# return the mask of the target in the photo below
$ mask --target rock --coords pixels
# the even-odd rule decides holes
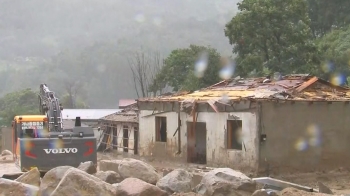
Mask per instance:
[[[127,178],[120,183],[117,189],[117,195],[128,196],[165,196],[169,195],[167,193],[156,186],[148,183],[136,178]]]
[[[41,181],[40,187],[39,190],[39,196],[47,196],[51,194],[55,189],[61,180],[68,169],[72,168],[74,167],[68,166],[59,166],[48,171],[44,176]]]
[[[1,154],[1,156],[12,155],[13,155],[11,151],[7,150],[3,150]]]
[[[0,195],[7,196],[7,195],[22,196],[34,196],[38,194],[39,188],[35,186],[26,184],[19,182],[2,178],[0,178]]]
[[[119,185],[119,183],[115,183],[111,185],[114,187],[117,188]]]
[[[192,176],[193,174],[192,179],[192,187],[196,187],[201,181],[204,175],[204,173],[193,173]]]
[[[121,160],[101,160],[99,164],[99,170],[102,171],[113,171],[118,173],[119,172],[118,170],[119,164],[123,161]]]
[[[156,186],[167,192],[171,194],[175,192],[183,193],[190,192],[191,192],[192,186],[191,187],[192,178],[192,174],[191,174],[185,170],[181,169],[178,169],[174,170],[162,178],[157,182]]]
[[[266,192],[268,191],[263,190],[257,190],[250,196],[268,196],[270,195]]]
[[[155,185],[160,178],[160,176],[157,172],[154,167],[144,162],[134,159],[128,158],[124,158],[126,159],[123,159],[118,168],[119,172],[118,172],[124,179],[127,178],[137,178],[151,184]]]
[[[117,172],[113,171],[98,171],[98,172],[94,174],[94,176],[100,179],[105,182],[110,183],[108,184],[120,183],[123,179]]]
[[[117,189],[110,184],[104,182],[98,178],[87,173],[79,169],[75,168],[69,168],[66,172],[62,179],[50,196],[72,196],[72,194],[77,195],[86,195],[107,196],[115,196]]]
[[[39,171],[36,167],[18,177],[15,181],[31,185],[38,187],[40,186],[40,173]]]
[[[276,192],[268,192],[269,196],[278,196],[280,195]]]
[[[97,169],[95,165],[92,161],[89,161],[81,163],[80,164],[77,168],[81,170],[84,171],[89,174],[93,174],[97,172]]]
[[[332,190],[322,183],[320,182],[318,182],[319,192],[322,193],[331,194],[332,195],[333,194]]]
[[[233,170],[229,168],[218,168],[209,172],[204,175],[202,180],[198,186],[195,189],[197,193],[208,196],[221,195],[251,195],[256,189],[256,183],[248,177],[242,173],[238,171]]]
[[[281,191],[279,195],[284,196],[329,196],[331,195],[323,193],[309,192],[303,191],[295,188],[289,187],[290,188],[286,188]]]

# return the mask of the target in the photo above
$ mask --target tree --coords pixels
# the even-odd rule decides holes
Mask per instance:
[[[39,114],[39,109],[38,94],[30,89],[24,89],[18,91],[12,92],[7,94],[1,98],[0,99],[0,117],[1,119],[0,124],[3,125],[10,125],[12,120],[13,120],[14,116],[19,115],[24,115]]]
[[[165,59],[165,65],[157,76],[156,78],[164,81],[164,83],[172,87],[174,91],[183,90],[196,90],[200,88],[206,87],[215,83],[221,80],[218,74],[220,69],[220,60],[221,56],[216,49],[209,47],[190,45],[189,48],[177,49],[172,51],[170,55]]]
[[[312,34],[310,28],[310,20],[308,16],[308,10],[306,2],[302,0],[285,1],[285,0],[244,0],[237,5],[240,11],[230,22],[226,24],[225,34],[229,39],[231,45],[233,45],[233,53],[237,54],[236,62],[237,66],[237,71],[242,75],[246,75],[255,70],[260,76],[265,68],[273,72],[289,73],[302,72],[309,72],[312,67],[317,61],[314,55],[316,51],[316,47],[312,39]]]
[[[327,34],[323,37],[318,40],[317,43],[320,53],[322,57],[323,64],[322,69],[323,73],[318,73],[325,77],[329,77],[335,73],[341,73],[345,75],[350,75],[349,65],[350,67],[350,26],[344,29],[334,30]]]
[[[349,17],[350,9],[350,1],[348,0],[307,0],[308,6],[308,10],[309,16],[311,20],[310,27],[315,38],[323,36],[329,32],[333,29],[338,29],[342,27],[345,27],[350,24],[350,15]]]
[[[53,58],[53,62],[51,71],[56,74],[52,77],[54,77],[54,83],[58,84],[55,89],[59,88],[63,89],[63,93],[67,94],[69,102],[67,105],[70,108],[76,108],[75,104],[79,96],[81,96],[85,91],[85,84],[88,80],[88,77],[85,77],[86,71],[87,70],[82,63],[81,54],[67,50],[68,51],[63,51]]]
[[[158,52],[152,54],[148,54],[142,51],[140,52],[134,52],[132,56],[128,60],[129,66],[132,73],[133,85],[138,98],[143,97],[149,97],[152,92],[154,97],[157,91],[163,92],[162,90],[165,86],[157,75],[163,66],[163,60]]]
[[[62,104],[63,108],[67,108],[82,109],[86,109],[90,107],[79,97],[73,99],[69,96],[71,95],[67,93],[61,97],[60,102]]]

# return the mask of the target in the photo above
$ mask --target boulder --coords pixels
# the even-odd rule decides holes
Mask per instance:
[[[128,158],[124,158],[126,159],[123,159],[118,168],[119,172],[118,172],[124,179],[127,178],[137,178],[151,184],[155,185],[160,178],[160,176],[157,172],[154,167],[144,162],[134,159]]]
[[[222,195],[251,195],[256,189],[256,183],[248,177],[242,173],[238,171],[233,170],[229,168],[217,168],[205,174],[200,182],[195,189],[197,193],[207,196]]]
[[[1,154],[1,156],[12,155],[12,152],[8,150],[3,150]]]
[[[158,187],[167,192],[171,194],[175,192],[182,193],[191,192],[192,188],[191,183],[192,185],[192,173],[191,175],[188,171],[181,169],[176,169],[169,173],[158,181],[156,185]]]
[[[89,174],[93,174],[97,172],[97,169],[95,165],[92,161],[89,161],[85,162],[80,163],[79,167],[78,165],[78,169],[82,170],[83,171],[84,171]]]
[[[69,168],[66,172],[62,179],[57,186],[56,189],[52,192],[50,196],[71,196],[74,192],[74,195],[86,195],[107,196],[115,196],[117,189],[110,184],[104,182],[98,178],[87,173],[79,169],[75,168]]]
[[[31,185],[38,187],[40,186],[40,173],[38,169],[38,168],[34,167],[36,168],[34,168],[18,177],[15,181]]]
[[[205,173],[192,173],[193,177],[192,175],[192,187],[196,187],[201,181]]]
[[[169,195],[167,193],[156,186],[148,183],[136,178],[127,178],[120,183],[117,188],[117,195],[128,196],[165,196]]]
[[[7,179],[1,178],[0,179],[0,195],[4,195],[5,196],[9,195],[20,196],[34,196],[38,194],[39,188],[35,186]]]
[[[117,188],[119,185],[119,183],[115,183],[111,185],[114,187]]]
[[[98,171],[98,172],[94,174],[94,176],[100,179],[105,182],[109,183],[110,184],[118,183],[122,181],[123,179],[117,172],[113,171]]]
[[[268,196],[270,195],[266,192],[268,191],[263,190],[257,190],[250,196]]]
[[[39,196],[48,196],[52,193],[59,183],[68,169],[72,168],[74,167],[68,166],[59,166],[48,171],[44,176],[41,181],[40,187],[39,190]]]
[[[102,171],[113,171],[118,173],[118,169],[119,165],[122,161],[123,160],[101,160],[99,164],[99,170]]]

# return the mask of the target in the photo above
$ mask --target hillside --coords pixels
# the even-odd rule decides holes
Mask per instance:
[[[64,51],[74,51],[78,57],[82,52],[88,53],[90,58],[95,57],[87,62],[86,69],[92,70],[99,66],[108,67],[113,67],[113,76],[109,76],[107,81],[100,81],[107,76],[90,74],[86,96],[91,107],[115,107],[118,99],[135,97],[133,89],[125,88],[125,82],[130,80],[131,73],[125,57],[141,48],[146,51],[160,51],[164,57],[169,54],[171,50],[189,46],[189,44],[210,45],[225,55],[231,55],[231,48],[223,31],[225,23],[230,20],[235,13],[237,0],[233,1],[227,0],[179,0],[175,1],[167,0],[162,1],[148,0],[127,1],[123,0],[106,0],[102,1],[92,0],[56,0],[46,1],[42,0],[22,1],[0,0],[0,82],[5,85],[0,88],[0,95],[17,89],[29,87],[38,88],[39,82],[45,82],[49,84],[60,93],[63,93],[61,82],[55,81],[53,75],[57,76],[57,73],[52,73],[53,69],[48,68],[52,63],[52,58]],[[107,46],[104,50],[113,53],[113,60],[106,63],[106,53],[96,55],[95,51]],[[63,70],[63,74],[70,75],[71,69]],[[111,84],[100,86],[106,82]]]

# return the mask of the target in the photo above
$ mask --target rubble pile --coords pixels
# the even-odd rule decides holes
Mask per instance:
[[[62,166],[54,168],[49,171],[41,178],[40,173],[36,167],[13,180],[0,178],[0,195],[57,196],[69,196],[73,195],[88,196],[167,196],[173,195],[182,196],[249,196],[285,195],[287,196],[298,195],[328,195],[326,194],[305,192],[300,190],[287,188],[281,191],[270,192],[263,189],[258,191],[256,182],[242,173],[228,168],[219,168],[213,169],[201,175],[197,173],[192,173],[185,169],[176,169],[168,172],[163,176],[152,166],[144,162],[134,159],[127,158],[120,160],[102,160],[99,164],[99,169],[91,162],[85,162],[80,164],[77,168],[69,166]]]

